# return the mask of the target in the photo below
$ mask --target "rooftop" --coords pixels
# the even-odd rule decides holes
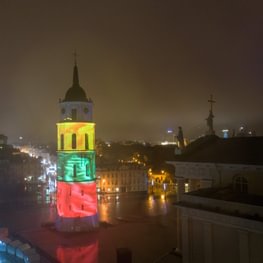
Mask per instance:
[[[175,161],[188,162],[206,162],[221,163],[238,164],[259,165],[263,165],[263,156],[262,152],[263,146],[263,137],[246,137],[220,138],[214,135],[209,136],[205,136],[198,139],[187,146],[181,155],[176,155],[174,159]]]

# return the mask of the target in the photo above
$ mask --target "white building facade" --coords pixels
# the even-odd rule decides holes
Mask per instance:
[[[214,263],[220,262],[239,263],[256,263],[263,262],[263,154],[261,154],[263,147],[263,137],[234,138],[224,139],[214,136],[210,136],[197,142],[186,150],[181,156],[177,156],[175,161],[169,162],[175,166],[176,170],[177,189],[178,193],[177,198],[177,247],[183,258],[183,263]],[[185,183],[187,183],[189,193],[185,193]]]

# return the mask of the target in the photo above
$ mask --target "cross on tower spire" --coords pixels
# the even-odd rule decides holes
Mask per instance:
[[[73,79],[73,87],[79,87],[79,80],[78,73],[77,60],[77,56],[76,49],[73,54],[74,56],[74,64]]]
[[[74,58],[74,65],[77,66],[77,56],[78,56],[76,52],[76,51],[75,49],[73,54]]]
[[[213,96],[211,93],[210,98],[208,101],[210,104],[210,111],[213,112],[213,104],[217,102],[214,100],[213,101]]]

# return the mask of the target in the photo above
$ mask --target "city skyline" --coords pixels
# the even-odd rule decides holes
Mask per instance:
[[[209,1],[201,3],[190,2],[184,3],[148,1],[128,1],[124,3],[111,2],[89,3],[81,0],[77,3],[61,1],[41,1],[37,2],[28,0],[22,3],[6,1],[0,2],[0,27],[3,35],[0,51],[1,88],[0,109],[1,133],[6,134],[11,142],[16,141],[21,135],[26,141],[55,142],[56,136],[56,123],[59,118],[58,100],[72,84],[72,77],[74,61],[72,53],[77,49],[80,84],[94,103],[97,137],[107,140],[120,140],[124,139],[154,141],[162,140],[168,128],[178,130],[178,126],[182,126],[185,136],[189,138],[204,135],[207,129],[205,120],[209,113],[209,105],[207,101],[212,93],[216,101],[214,108],[214,125],[217,135],[222,128],[236,129],[243,125],[247,125],[249,129],[256,130],[258,135],[263,135],[263,127],[261,118],[262,72],[262,20],[261,11],[262,3],[255,1],[246,2],[234,1],[230,3],[213,3]]]

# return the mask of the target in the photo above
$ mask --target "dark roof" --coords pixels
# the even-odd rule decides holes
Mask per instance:
[[[260,206],[263,206],[263,195],[259,195],[244,193],[236,192],[231,188],[233,187],[227,187],[223,188],[214,188],[198,189],[198,190],[187,193],[185,194],[188,195],[203,197],[213,199],[228,201],[232,202],[243,203]]]
[[[193,142],[187,146],[181,155],[174,156],[176,161],[189,162],[204,162],[236,164],[244,164],[259,165],[263,165],[263,137],[235,137],[226,139],[222,138],[221,138],[214,135],[202,137]]]
[[[65,97],[64,102],[67,101],[88,101],[85,91],[80,87],[79,83],[78,70],[77,65],[74,66],[73,75],[73,82],[72,87],[67,90]]]

